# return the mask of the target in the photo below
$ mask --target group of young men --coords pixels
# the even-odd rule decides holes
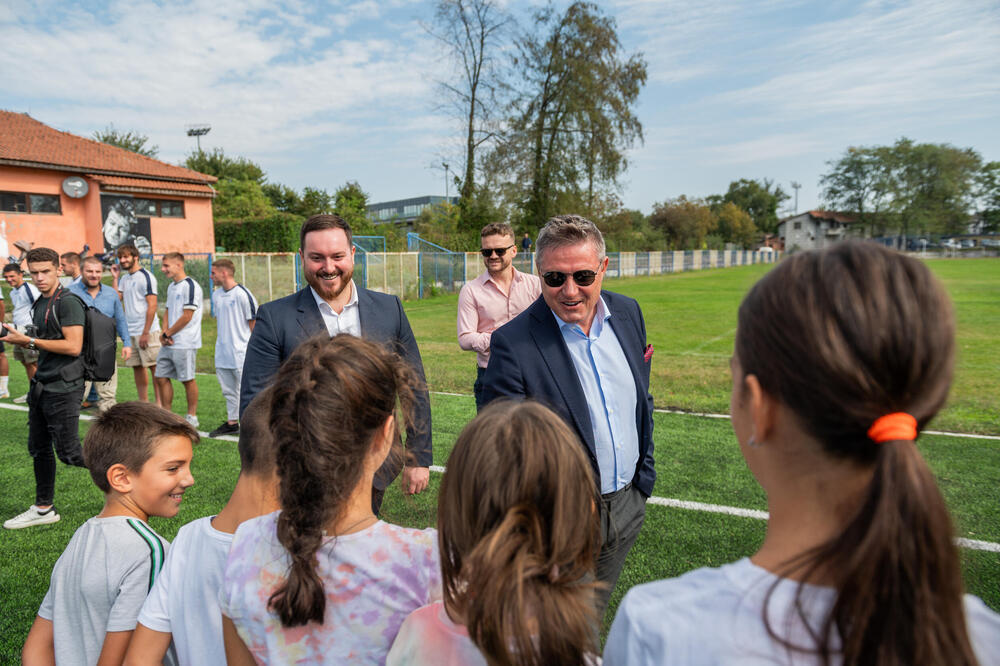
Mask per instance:
[[[89,406],[91,389],[96,393],[92,400],[103,413],[116,403],[118,368],[107,382],[86,382],[81,357],[85,308],[91,308],[114,320],[115,329],[123,344],[121,354],[126,366],[133,367],[139,401],[147,402],[150,371],[156,404],[170,410],[173,396],[172,378],[183,383],[187,400],[187,422],[196,428],[198,389],[195,380],[195,356],[201,346],[202,290],[196,281],[185,274],[183,254],[169,253],[163,257],[162,271],[172,281],[167,290],[166,328],[161,329],[157,314],[157,285],[155,275],[140,265],[138,250],[130,244],[117,249],[120,266],[112,266],[113,287],[101,283],[104,267],[100,258],[69,253],[60,255],[48,248],[34,248],[24,258],[33,282],[26,282],[20,264],[9,263],[2,272],[11,289],[13,323],[5,326],[5,340],[14,347],[14,358],[24,364],[31,390],[14,401],[29,403],[29,451],[34,461],[37,498],[28,510],[4,522],[5,528],[14,529],[55,522],[60,518],[53,505],[55,466],[53,447],[64,464],[83,465],[78,432],[79,409]],[[217,288],[212,293],[213,311],[219,322],[216,349],[217,375],[227,402],[227,419],[211,435],[239,433],[239,387],[244,355],[258,306],[249,290],[235,282],[233,262],[222,259],[214,263],[210,277]],[[7,359],[0,345],[0,397],[9,397]],[[0,318],[5,314],[0,298]]]

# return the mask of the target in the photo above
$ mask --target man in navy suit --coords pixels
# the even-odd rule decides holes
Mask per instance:
[[[603,237],[594,223],[573,214],[552,218],[542,229],[536,241],[536,264],[542,279],[542,296],[521,314],[492,334],[490,358],[484,380],[484,403],[499,397],[532,398],[552,408],[575,430],[590,459],[601,498],[599,508],[602,541],[597,560],[597,578],[607,586],[599,594],[598,609],[602,614],[645,517],[645,501],[651,494],[654,486],[652,398],[648,391],[652,348],[647,346],[644,320],[636,300],[600,289],[608,264]]]
[[[260,306],[245,358],[240,391],[240,416],[256,394],[269,385],[281,364],[301,342],[323,331],[331,336],[346,333],[386,344],[408,361],[423,381],[424,371],[415,339],[398,297],[361,288],[353,283],[354,249],[350,225],[337,215],[315,215],[305,221],[300,231],[300,254],[307,287],[293,294]],[[415,427],[407,430],[407,462],[402,468],[404,493],[415,494],[427,488],[432,460],[431,417],[427,390],[423,386],[417,393]],[[389,459],[374,477],[373,509],[378,514],[384,490],[400,472],[400,464]]]

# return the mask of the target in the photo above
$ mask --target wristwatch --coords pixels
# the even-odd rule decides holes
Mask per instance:
[[[37,350],[36,344],[35,342],[35,338],[30,338],[29,342],[27,346],[27,349],[32,351]]]

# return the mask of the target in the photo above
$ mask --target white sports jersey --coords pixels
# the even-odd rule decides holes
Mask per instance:
[[[157,295],[157,280],[147,269],[141,268],[133,273],[124,273],[119,278],[119,288],[123,296],[123,303],[129,334],[134,337],[142,334],[147,313],[147,306],[146,295]],[[155,314],[150,329],[150,333],[157,332],[161,330],[158,318]]]
[[[34,285],[24,281],[21,286],[16,288],[11,288],[10,295],[13,307],[12,320],[14,325],[23,330],[23,327],[32,324],[32,306],[35,301],[40,296],[40,292]]]
[[[213,311],[218,323],[215,351],[215,364],[217,368],[242,369],[251,332],[248,322],[256,317],[257,304],[252,294],[242,284],[237,284],[228,291],[220,287],[212,292]]]
[[[172,327],[185,310],[192,310],[193,314],[189,322],[180,330],[173,334],[173,348],[178,349],[199,349],[202,343],[201,336],[201,325],[203,306],[203,293],[199,284],[192,277],[186,277],[182,280],[172,282],[167,289],[167,327]]]

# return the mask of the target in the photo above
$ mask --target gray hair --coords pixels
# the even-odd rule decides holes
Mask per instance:
[[[536,264],[540,266],[545,252],[549,249],[573,245],[586,241],[592,242],[600,262],[605,258],[605,244],[602,233],[594,223],[581,216],[571,215],[552,216],[541,230],[536,241]]]

